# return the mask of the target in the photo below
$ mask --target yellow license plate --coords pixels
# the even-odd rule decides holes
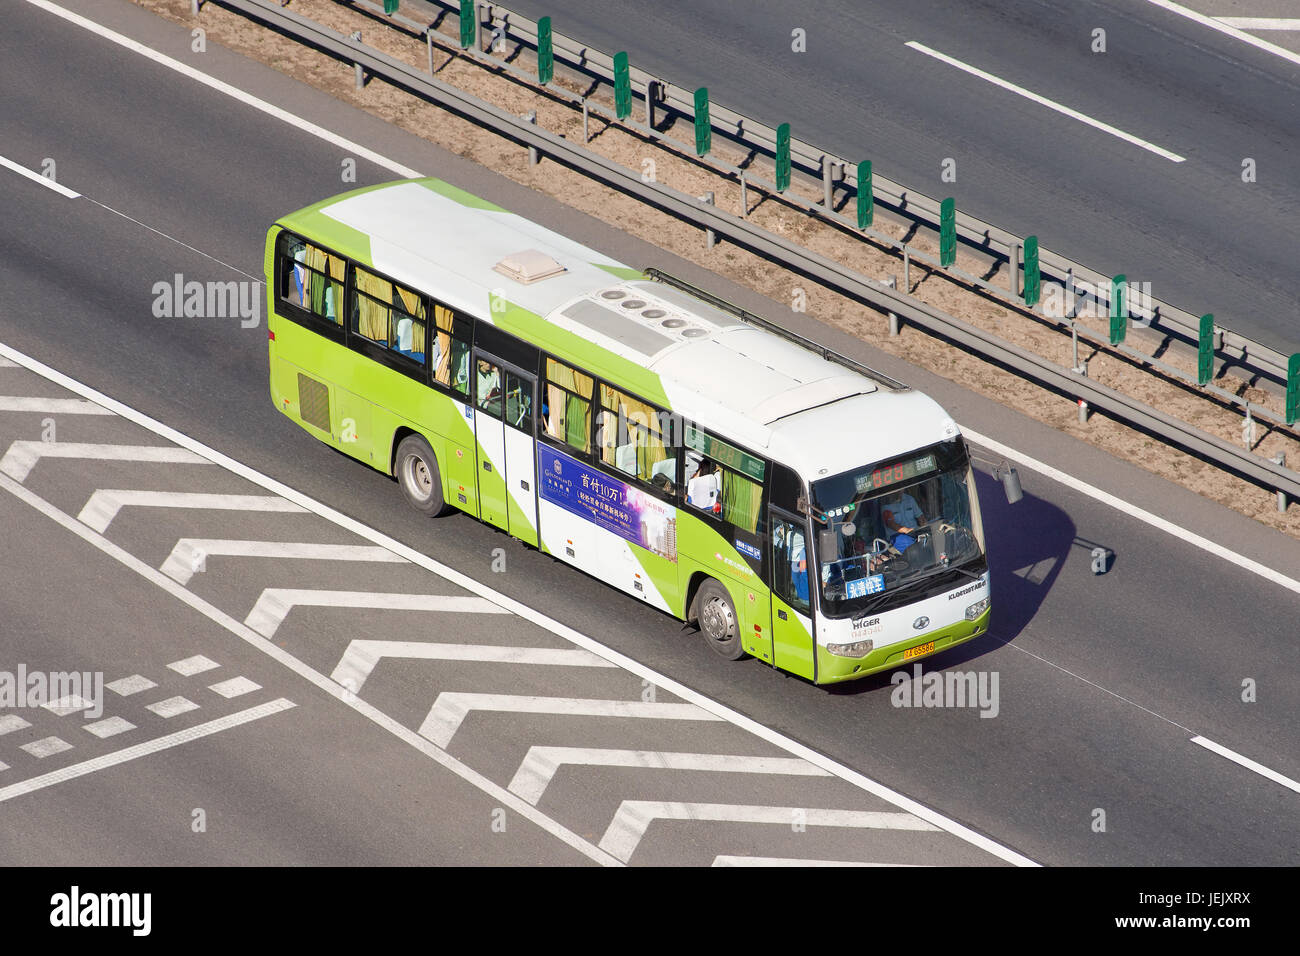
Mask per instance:
[[[906,650],[903,655],[903,660],[908,660],[925,655],[933,651],[936,643],[932,641],[925,644],[914,647]]]

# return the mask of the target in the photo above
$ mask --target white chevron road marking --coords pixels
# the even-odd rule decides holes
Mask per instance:
[[[776,824],[788,827],[797,822],[810,826],[943,832],[939,828],[909,813],[888,811],[860,811],[772,806],[751,806],[720,804],[624,801],[599,844],[600,848],[626,863],[630,860],[651,823],[659,819],[717,822]]]
[[[245,620],[245,624],[265,637],[272,637],[294,607],[305,606],[347,608],[410,610],[440,612],[490,614],[510,614],[507,610],[484,598],[402,593],[269,588],[264,590]]]
[[[420,735],[441,747],[446,747],[468,714],[474,710],[519,713],[709,721],[722,721],[719,717],[693,704],[527,696],[448,692],[439,695],[419,731]]]
[[[225,510],[260,512],[308,513],[304,508],[279,496],[219,494],[113,489],[100,489],[93,493],[77,518],[100,533],[104,532],[123,506],[144,507]]]
[[[27,412],[73,415],[89,415],[112,416],[113,412],[85,399],[48,398],[0,395],[0,411]]]
[[[560,766],[577,765],[739,773],[831,777],[831,773],[799,758],[783,758],[714,754],[534,746],[528,752],[509,786],[510,790],[533,804],[537,804]]]
[[[210,461],[186,449],[172,446],[150,446],[73,443],[15,440],[0,460],[0,471],[19,482],[24,482],[39,459],[51,457],[138,462],[196,464],[211,465]]]
[[[587,651],[578,649],[548,648],[420,642],[352,640],[330,678],[357,694],[379,661],[384,658],[468,661],[533,665],[614,668],[613,664]],[[478,599],[446,598],[463,601]]]
[[[405,559],[382,547],[349,545],[265,541],[182,538],[159,569],[181,585],[187,584],[194,574],[202,568],[207,556],[228,556],[304,560],[321,560],[396,563],[406,563]]]

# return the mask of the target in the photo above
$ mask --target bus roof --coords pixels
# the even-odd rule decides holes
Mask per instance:
[[[329,199],[279,220],[283,224],[464,311],[525,336],[552,352],[709,428],[785,463],[810,480],[885,459],[957,434],[955,425],[935,402],[920,393],[882,388],[876,380],[664,283],[651,281],[642,274],[568,238],[435,179],[399,181]]]

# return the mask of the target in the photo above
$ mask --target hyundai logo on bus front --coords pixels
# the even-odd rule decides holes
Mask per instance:
[[[929,626],[930,620],[927,616],[923,616],[916,619],[913,623],[913,628],[919,630]]]
[[[241,328],[256,328],[260,323],[260,313],[263,282],[249,280],[211,281],[186,280],[182,273],[176,273],[171,281],[161,280],[152,285],[152,314],[157,318],[239,318]]]

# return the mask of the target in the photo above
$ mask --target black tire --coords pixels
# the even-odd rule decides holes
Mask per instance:
[[[715,580],[709,579],[702,584],[695,598],[695,619],[705,643],[716,653],[728,660],[738,660],[746,656],[743,644],[739,620],[733,603],[726,589]]]
[[[399,444],[395,458],[394,473],[408,503],[419,512],[429,516],[440,516],[449,510],[445,502],[440,472],[435,454],[425,439],[413,433],[404,438]]]

